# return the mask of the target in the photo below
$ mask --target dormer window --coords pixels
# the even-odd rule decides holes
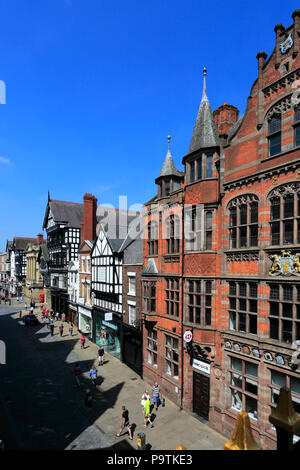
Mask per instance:
[[[281,151],[281,115],[273,115],[271,119],[269,120],[268,125],[268,134],[269,152],[269,156],[272,156],[280,153]]]

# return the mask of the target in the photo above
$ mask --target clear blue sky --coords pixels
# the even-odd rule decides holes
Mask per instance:
[[[274,25],[280,22],[286,27],[292,24],[291,13],[300,6],[297,1],[284,2],[280,0],[252,2],[235,1],[169,0],[0,0],[1,25],[0,30],[0,79],[6,83],[6,104],[0,104],[0,251],[5,249],[6,240],[18,236],[35,237],[42,229],[48,189],[53,199],[81,202],[84,192],[97,195],[99,204],[108,203],[118,207],[118,195],[127,195],[129,205],[147,202],[156,192],[155,179],[160,172],[167,150],[167,135],[172,135],[171,150],[177,168],[182,169],[181,161],[188,149],[202,93],[202,68],[207,67],[207,88],[212,110],[225,102],[236,105],[243,114],[252,83],[257,77],[257,52],[264,49],[268,55],[273,51],[275,38]]]

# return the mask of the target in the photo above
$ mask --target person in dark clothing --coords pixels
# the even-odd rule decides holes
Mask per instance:
[[[51,322],[50,327],[51,336],[53,336],[54,332],[54,324],[52,323]]]
[[[64,335],[63,334],[63,331],[64,327],[62,323],[59,327],[60,336]]]
[[[101,365],[103,365],[104,355],[104,350],[103,346],[101,346],[98,351],[98,359],[99,365],[98,363],[99,367]]]
[[[127,429],[129,436],[129,437],[132,441],[132,434],[129,419],[129,413],[125,406],[123,404],[122,409],[122,421],[120,431],[115,435],[118,437],[120,436],[124,429],[125,428]]]

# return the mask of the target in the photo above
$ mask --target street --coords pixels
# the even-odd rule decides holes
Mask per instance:
[[[76,388],[73,382],[73,366],[79,359],[82,367],[89,371],[91,360],[86,364],[72,350],[77,339],[61,343],[58,336],[50,337],[49,330],[43,324],[25,327],[22,321],[14,313],[20,310],[19,305],[15,307],[0,306],[0,339],[6,343],[6,365],[0,365],[0,435],[5,439],[8,449],[53,450],[60,450],[65,449],[75,441],[73,448],[79,447],[83,449],[96,449],[102,447],[108,447],[112,444],[97,427],[92,424],[88,416],[79,405],[83,391]]]
[[[91,387],[89,372],[92,365],[97,365],[97,346],[88,340],[84,349],[80,349],[79,332],[75,329],[74,336],[70,337],[66,322],[62,338],[59,334],[58,327],[61,322],[55,322],[55,335],[51,337],[50,332],[44,323],[34,326],[25,326],[19,316],[21,305],[14,300],[11,307],[0,305],[0,339],[6,343],[6,365],[0,365],[0,436],[6,440],[8,449],[33,450],[95,450],[100,449],[121,450],[137,450],[137,434],[142,431],[146,436],[146,448],[150,450],[173,450],[179,445],[183,445],[189,450],[222,450],[227,439],[219,433],[167,400],[166,407],[152,413],[154,428],[144,428],[142,410],[140,403],[142,393],[146,390],[151,390],[151,385],[147,384],[132,370],[113,356],[107,354],[103,366],[98,368],[98,377],[97,388],[93,392],[93,404],[91,410],[84,406],[85,389]],[[116,437],[121,421],[121,409],[123,404],[127,406],[134,438],[131,442],[126,432],[120,437]],[[80,388],[76,386],[74,380],[74,366],[79,361],[82,372]]]

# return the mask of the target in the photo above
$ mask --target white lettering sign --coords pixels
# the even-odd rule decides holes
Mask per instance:
[[[193,359],[193,367],[198,370],[200,370],[205,373],[210,374],[210,364],[206,363],[196,359]]]

